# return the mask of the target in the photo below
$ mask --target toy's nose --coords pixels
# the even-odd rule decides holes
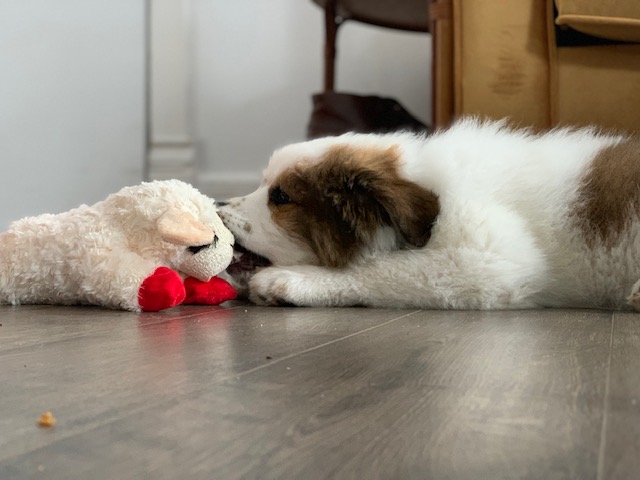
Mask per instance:
[[[191,252],[191,253],[196,254],[203,249],[208,248],[213,245],[214,249],[216,247],[219,240],[218,236],[214,234],[213,242],[210,244],[201,245],[197,246],[190,246],[186,248]]]

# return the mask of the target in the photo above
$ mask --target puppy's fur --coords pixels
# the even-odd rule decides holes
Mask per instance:
[[[640,308],[640,140],[630,136],[600,133],[595,129],[558,129],[542,134],[510,129],[503,123],[464,119],[449,129],[426,138],[404,133],[383,135],[349,134],[291,145],[275,152],[264,172],[263,184],[249,196],[236,198],[220,209],[220,215],[241,245],[268,258],[274,264],[257,272],[249,281],[250,299],[263,305],[284,303],[305,306],[365,306],[458,309],[488,309],[554,307]]]

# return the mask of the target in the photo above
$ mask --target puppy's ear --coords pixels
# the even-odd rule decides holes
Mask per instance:
[[[187,212],[183,212],[178,209],[171,207],[164,213],[160,217],[157,221],[157,228],[163,240],[176,245],[193,246],[207,245],[213,242],[214,232],[208,227]]]
[[[412,182],[404,180],[398,178],[389,182],[383,181],[375,187],[372,193],[388,215],[390,223],[405,241],[410,245],[417,247],[423,247],[429,240],[432,228],[440,211],[439,201],[436,195]]]
[[[440,209],[438,198],[434,193],[412,182],[400,177],[397,170],[398,157],[397,146],[384,150],[374,150],[359,152],[353,150],[340,152],[331,169],[332,182],[326,193],[341,213],[343,218],[360,238],[372,233],[379,225],[390,225],[407,244],[417,247],[423,247],[430,238],[431,230]]]

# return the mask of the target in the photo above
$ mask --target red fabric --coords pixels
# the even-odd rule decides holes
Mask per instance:
[[[182,303],[185,297],[185,289],[180,276],[177,272],[167,267],[162,266],[157,268],[155,272],[144,280],[138,292],[138,299],[140,307],[144,311],[154,312],[173,307]]]
[[[184,282],[186,293],[186,298],[183,303],[188,304],[217,305],[226,301],[235,299],[237,295],[237,291],[226,281],[218,277],[213,277],[207,282],[203,282],[191,277],[187,277]]]

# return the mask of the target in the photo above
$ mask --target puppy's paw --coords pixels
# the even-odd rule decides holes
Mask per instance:
[[[255,274],[249,281],[249,300],[258,305],[281,305],[294,304],[291,300],[291,294],[295,293],[296,285],[303,281],[299,275],[289,269],[278,267],[269,267]]]
[[[259,305],[328,306],[332,304],[333,295],[331,291],[334,285],[333,276],[320,267],[308,266],[295,266],[293,267],[268,267],[257,273],[252,277],[249,283],[249,299]]]

